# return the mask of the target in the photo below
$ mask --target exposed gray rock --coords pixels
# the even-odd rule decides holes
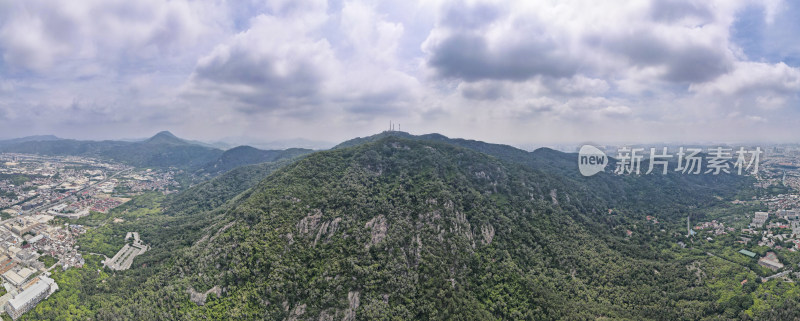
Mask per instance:
[[[365,223],[365,227],[371,229],[371,239],[366,245],[367,248],[380,242],[386,237],[387,229],[387,223],[385,218],[382,214]]]
[[[360,304],[360,298],[359,300],[360,293],[357,291],[349,291],[348,294],[348,298],[349,306],[345,313],[345,318],[344,316],[343,321],[351,321],[355,320],[355,312],[358,308]]]
[[[481,227],[481,233],[483,237],[483,241],[485,245],[487,245],[491,244],[495,234],[495,230],[493,226],[490,224],[486,224]]]
[[[322,214],[321,210],[315,209],[312,213],[305,217],[299,222],[297,223],[296,227],[299,235],[303,236],[313,231],[316,231],[320,221]]]
[[[190,300],[199,306],[203,306],[205,304],[208,294],[215,294],[219,298],[221,295],[221,289],[219,286],[215,286],[207,291],[202,293],[195,291],[193,287],[189,286],[187,289],[187,292],[190,296]]]

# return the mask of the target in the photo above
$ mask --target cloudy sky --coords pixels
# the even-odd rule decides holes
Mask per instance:
[[[166,129],[182,137],[205,140],[247,136],[267,140],[302,138],[334,142],[383,131],[391,120],[415,134],[438,132],[446,135],[513,144],[562,143],[593,141],[624,142],[680,141],[796,141],[800,133],[800,5],[797,1],[715,0],[683,1],[360,1],[236,1],[84,0],[78,1],[0,0],[0,138],[45,134],[84,139],[145,137]]]

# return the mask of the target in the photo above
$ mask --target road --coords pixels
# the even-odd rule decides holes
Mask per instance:
[[[59,259],[58,261],[51,266],[52,267],[47,268],[47,271],[50,271],[61,262],[60,261]]]

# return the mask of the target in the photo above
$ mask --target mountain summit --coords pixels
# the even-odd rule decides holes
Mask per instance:
[[[144,143],[156,143],[177,144],[189,144],[188,142],[176,136],[168,131],[161,131],[156,134],[150,138],[144,141]]]

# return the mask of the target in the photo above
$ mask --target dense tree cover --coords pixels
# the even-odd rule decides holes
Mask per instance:
[[[12,191],[0,190],[0,198],[15,199],[17,196],[17,194]]]
[[[43,255],[38,258],[39,261],[43,262],[45,266],[49,268],[50,267],[58,261],[56,258],[49,255]]]
[[[179,193],[168,196],[153,192],[140,195],[107,214],[96,212],[74,221],[58,218],[56,223],[68,222],[87,226],[90,230],[78,239],[78,245],[88,263],[81,269],[72,268],[64,272],[58,271],[55,278],[64,291],[60,290],[23,317],[27,319],[38,320],[131,319],[135,318],[112,314],[98,307],[114,304],[120,304],[137,289],[138,285],[173,263],[174,256],[199,238],[201,232],[214,224],[222,204],[255,185],[272,172],[292,162],[286,160],[272,163],[265,163],[241,167]],[[125,244],[124,235],[130,231],[138,231],[143,241],[151,246],[151,250],[135,259],[133,269],[126,271],[110,271],[102,266],[103,255],[111,257]]]
[[[33,179],[39,178],[43,178],[45,176],[34,174],[10,174],[0,173],[0,180],[8,180],[8,182],[17,186],[20,186],[29,181]]]
[[[213,160],[220,156],[223,152],[219,149],[203,146],[186,141],[176,137],[168,132],[161,132],[143,142],[136,142],[100,152],[100,156],[139,167],[165,167],[196,168]]]
[[[679,175],[626,177],[602,174],[587,179],[577,174],[575,156],[545,149],[530,153],[503,146],[470,141],[451,141],[441,137],[398,137],[386,134],[324,152],[314,153],[296,162],[287,161],[239,168],[171,197],[147,193],[112,211],[106,218],[89,216],[83,222],[96,227],[80,239],[81,250],[107,254],[122,247],[124,232],[136,230],[153,249],[135,260],[132,270],[115,272],[96,267],[102,256],[94,256],[84,269],[72,269],[56,276],[71,288],[46,301],[24,318],[33,319],[306,319],[317,320],[344,319],[460,319],[464,320],[517,319],[721,319],[757,317],[783,305],[798,291],[791,285],[756,282],[758,273],[747,269],[749,263],[723,252],[711,257],[701,246],[683,249],[676,245],[676,232],[685,230],[685,216],[736,210],[727,201],[752,182],[739,176]],[[192,301],[190,293],[210,292],[201,306]],[[644,219],[647,215],[657,217],[660,225]]]
[[[215,160],[206,164],[198,170],[197,174],[202,174],[214,176],[228,171],[235,168],[247,165],[290,159],[311,153],[311,149],[293,148],[282,150],[263,150],[248,146],[240,146],[227,150]]]
[[[119,285],[106,282],[111,279],[107,269],[106,271],[100,262],[103,258],[93,255],[89,255],[85,257],[86,265],[81,269],[70,269],[63,271],[58,268],[52,269],[52,277],[59,286],[59,290],[54,293],[45,301],[37,305],[35,309],[23,315],[23,319],[34,320],[82,320],[91,319],[97,316],[95,312],[104,305],[112,303],[113,301],[96,299],[106,296],[112,299],[112,293],[120,291],[112,286]]]

